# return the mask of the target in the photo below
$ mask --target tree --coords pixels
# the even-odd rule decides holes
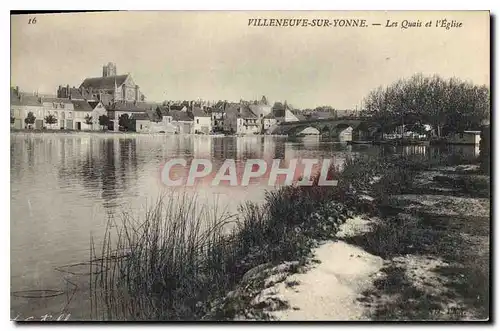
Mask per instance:
[[[438,136],[442,136],[445,132],[456,132],[471,129],[479,129],[482,121],[489,116],[490,101],[489,90],[486,86],[479,86],[453,78],[446,80],[438,76],[426,77],[421,74],[417,74],[406,80],[400,80],[385,88],[379,87],[369,93],[365,100],[365,108],[361,115],[369,116],[382,127],[383,132],[388,132],[403,124],[413,124],[418,121],[423,124],[431,124],[435,129]]]
[[[122,114],[119,118],[119,126],[123,128],[125,131],[129,130],[131,124],[130,122],[129,115],[127,114]]]
[[[35,122],[36,118],[32,112],[29,112],[27,115],[27,116],[24,121],[25,121],[25,124],[29,125],[33,125]]]
[[[57,123],[57,119],[54,115],[50,114],[46,116],[45,119],[46,124],[52,125],[53,124]]]
[[[92,116],[90,114],[86,114],[85,118],[83,119],[85,119],[85,123],[88,125],[92,125],[93,121],[92,123]]]
[[[107,128],[109,124],[109,117],[106,115],[101,115],[98,120],[99,120],[99,125],[104,128]]]
[[[156,110],[156,114],[159,122],[160,121],[161,121],[163,117],[163,115],[160,108],[158,107]]]

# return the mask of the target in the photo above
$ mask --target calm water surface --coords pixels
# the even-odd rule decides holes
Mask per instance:
[[[349,146],[339,143],[323,141],[318,137],[308,137],[293,140],[273,137],[222,137],[163,135],[48,134],[11,133],[11,292],[11,317],[19,320],[32,316],[37,319],[46,314],[51,314],[55,320],[63,310],[71,315],[70,320],[89,318],[88,283],[88,266],[84,266],[70,274],[54,270],[60,266],[89,260],[90,236],[98,243],[102,237],[109,217],[118,217],[123,211],[128,211],[140,217],[145,208],[163,194],[170,190],[161,183],[160,174],[162,165],[168,158],[209,158],[216,164],[222,164],[226,158],[237,159],[237,167],[241,167],[245,159],[260,158],[271,160],[277,158],[288,160],[294,158],[333,158],[339,166],[348,155],[360,153],[374,155],[381,153],[418,153],[430,155],[444,152],[423,146],[383,150],[374,146]],[[225,209],[236,213],[238,204],[247,201],[261,202],[264,198],[264,191],[271,188],[264,183],[255,183],[247,187],[204,187],[196,192],[199,202]],[[55,290],[66,292],[62,295],[42,299],[18,297],[20,291],[28,291]],[[474,156],[479,152],[475,147],[462,147],[452,151]]]

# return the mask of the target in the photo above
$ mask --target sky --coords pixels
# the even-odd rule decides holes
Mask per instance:
[[[67,84],[78,87],[86,77],[98,77],[102,75],[102,66],[110,61],[116,64],[118,74],[130,73],[149,101],[205,99],[210,100],[256,100],[264,95],[271,101],[285,101],[297,108],[312,108],[322,105],[329,105],[338,109],[353,109],[361,106],[363,100],[371,90],[417,73],[428,75],[438,74],[445,78],[456,77],[478,84],[490,84],[490,24],[488,12],[341,12],[337,11],[301,12],[147,11],[128,12],[76,13],[11,16],[11,86],[18,86],[22,91],[55,94],[58,86]],[[331,19],[365,19],[368,27],[270,27],[248,26],[249,19],[258,18]],[[448,29],[435,27],[436,21],[444,19],[463,23],[461,27]],[[403,20],[422,23],[422,27],[400,28]],[[386,27],[388,20],[398,23],[399,27]],[[36,24],[29,24],[29,19],[36,16]],[[424,27],[430,20],[434,26]]]

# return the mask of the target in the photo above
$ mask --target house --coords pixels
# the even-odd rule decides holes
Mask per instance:
[[[249,106],[245,105],[237,104],[232,103],[227,106],[225,112],[224,131],[242,135],[251,134],[256,134],[260,133],[261,127],[260,121],[257,116],[250,110]]]
[[[214,107],[211,111],[211,115],[212,125],[213,131],[217,132],[221,132],[224,131],[224,105],[220,105],[220,107]]]
[[[481,131],[462,131],[464,132],[457,133],[453,133],[446,137],[446,141],[450,144],[463,144],[478,145],[480,144],[481,136]]]
[[[258,104],[251,104],[249,105],[250,109],[259,119],[263,119],[266,116],[272,113],[272,107],[268,105],[264,104]]]
[[[273,113],[269,113],[268,115],[264,116],[264,118],[262,120],[262,131],[263,133],[267,133],[270,128],[277,124],[277,122],[276,118]]]
[[[171,118],[171,123],[175,128],[175,133],[184,134],[189,134],[194,133],[193,120],[186,111],[178,110],[171,110],[169,114],[170,114]]]
[[[45,110],[41,101],[39,97],[36,95],[20,92],[18,87],[10,89],[11,103],[11,117],[14,118],[14,127],[19,129],[24,128],[28,126],[37,129],[42,129],[44,126],[44,118],[46,115]],[[32,113],[35,118],[34,123],[27,125],[25,122],[26,117],[27,119],[29,113]]]
[[[196,106],[193,109],[191,113],[193,118],[193,129],[195,134],[201,133],[206,134],[210,134],[212,131],[212,120],[210,115],[200,108]]]
[[[293,113],[291,107],[287,104],[286,100],[284,104],[282,104],[279,102],[275,103],[272,109],[272,111],[277,121],[277,124],[280,124],[282,122],[290,122],[299,121],[300,119]]]
[[[134,102],[118,101],[106,107],[107,112],[110,120],[109,128],[117,132],[121,129],[120,128],[128,130],[132,129],[132,127],[124,127],[120,124],[120,118],[126,118],[128,121],[133,114],[142,113],[147,115],[147,111],[155,108],[153,104]],[[124,124],[123,121],[121,124]]]
[[[141,132],[150,132],[151,130],[151,126],[152,122],[149,115],[146,113],[140,112],[136,112],[138,113],[132,113],[130,117],[132,131]]]
[[[52,115],[55,119],[55,123],[44,123],[47,128],[55,129],[57,128],[64,129],[65,125],[66,113],[73,111],[73,106],[72,102],[68,99],[64,98],[50,97],[42,97],[41,102],[44,108],[45,112],[44,121],[46,117]]]
[[[93,130],[93,121],[94,119],[92,115],[93,108],[91,106],[87,101],[83,100],[70,100],[73,105],[73,113],[72,111],[73,116],[67,116],[66,125],[65,129],[84,130]],[[72,113],[68,112],[68,115]]]
[[[106,115],[107,117],[107,111],[105,107],[101,101],[89,101],[88,103],[92,109],[92,115],[91,113],[92,119],[92,130],[98,131],[103,129],[103,127],[100,122],[100,117]]]

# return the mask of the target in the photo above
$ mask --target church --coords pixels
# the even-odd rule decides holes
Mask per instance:
[[[110,62],[106,65],[103,66],[102,77],[85,78],[78,89],[60,86],[58,92],[58,97],[65,98],[73,98],[77,96],[88,101],[92,100],[101,101],[103,105],[109,105],[116,102],[143,102],[145,98],[141,92],[139,87],[134,81],[129,73],[122,75],[117,75],[116,64]]]

